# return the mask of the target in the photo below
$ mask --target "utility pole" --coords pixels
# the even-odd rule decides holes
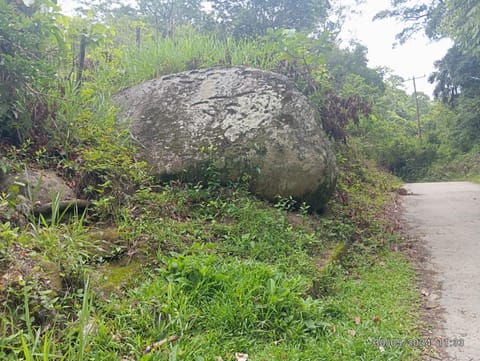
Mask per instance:
[[[405,82],[412,80],[413,81],[414,91],[414,96],[416,108],[417,123],[418,135],[420,143],[422,143],[422,134],[420,120],[420,116],[418,100],[417,96],[416,83],[416,79],[426,78],[426,75],[423,75],[423,76],[415,78],[415,76],[411,76],[413,77],[404,81]]]

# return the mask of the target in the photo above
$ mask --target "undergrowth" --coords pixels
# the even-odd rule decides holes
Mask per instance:
[[[448,159],[439,161],[433,164],[428,173],[426,181],[460,181],[469,180],[474,182],[478,182],[480,178],[480,155],[478,151],[473,151],[469,153],[453,156]]]
[[[99,231],[98,214],[77,215],[66,222],[32,224],[31,229],[19,229],[8,223],[2,224],[2,281],[0,345],[0,359],[8,360],[235,360],[238,352],[247,353],[250,360],[392,360],[414,360],[421,350],[406,346],[386,348],[377,342],[381,339],[412,339],[416,337],[417,296],[412,286],[413,272],[403,256],[391,251],[399,240],[385,211],[393,200],[390,191],[396,181],[360,159],[353,149],[339,149],[340,177],[336,195],[324,216],[310,215],[304,210],[293,211],[291,200],[280,200],[275,207],[252,197],[241,183],[223,188],[216,184],[184,184],[175,182],[162,186],[145,185],[131,195],[129,201],[116,210],[110,224]],[[324,261],[337,245],[347,245],[347,251],[326,265]]]
[[[337,152],[340,173],[336,193],[324,215],[309,214],[307,205],[297,205],[292,199],[279,199],[275,206],[254,198],[243,183],[223,187],[213,173],[205,184],[185,184],[178,181],[160,185],[153,182],[144,163],[136,161],[128,132],[115,123],[115,109],[111,102],[111,92],[141,80],[173,72],[221,64],[243,64],[270,70],[296,63],[300,70],[315,67],[315,85],[325,84],[327,77],[322,60],[312,55],[307,60],[302,49],[313,40],[305,36],[290,40],[278,32],[258,42],[235,42],[197,34],[187,28],[174,39],[167,38],[157,47],[143,46],[138,52],[117,48],[109,61],[95,63],[96,69],[85,71],[81,89],[70,79],[59,78],[59,85],[49,89],[52,113],[44,129],[48,134],[16,147],[2,148],[1,176],[27,164],[35,168],[55,168],[77,189],[77,193],[92,200],[93,207],[87,213],[64,217],[53,208],[53,217],[41,219],[30,216],[25,227],[14,225],[15,204],[7,193],[0,196],[0,360],[237,360],[236,353],[247,353],[250,360],[415,360],[420,350],[411,347],[383,348],[375,340],[416,338],[417,296],[412,285],[413,272],[406,260],[392,250],[400,240],[386,210],[395,201],[390,190],[398,185],[395,180],[365,162],[353,147],[339,146]],[[96,48],[89,55],[101,59],[104,49]],[[299,86],[307,79],[295,73]]]

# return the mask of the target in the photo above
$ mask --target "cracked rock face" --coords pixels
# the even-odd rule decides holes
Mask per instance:
[[[141,154],[161,179],[180,177],[188,181],[199,181],[205,177],[206,164],[213,160],[223,182],[236,181],[245,174],[251,178],[251,191],[261,198],[273,201],[277,196],[290,197],[310,205],[313,210],[320,210],[331,195],[335,186],[336,172],[335,158],[328,140],[321,127],[319,115],[308,101],[286,77],[278,74],[245,67],[219,67],[180,73],[145,82],[116,94],[114,98],[120,109],[118,116],[119,122],[128,121],[132,136],[138,144]]]

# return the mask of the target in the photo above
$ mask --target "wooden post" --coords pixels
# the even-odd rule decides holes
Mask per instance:
[[[85,59],[87,40],[85,33],[81,35],[80,43],[79,56],[77,72],[76,85],[76,89],[80,89],[82,82],[83,71],[85,63]]]
[[[140,26],[137,26],[136,29],[136,40],[137,52],[141,51],[140,50],[141,44],[141,30]]]

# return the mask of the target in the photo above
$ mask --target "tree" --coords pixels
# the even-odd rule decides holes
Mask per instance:
[[[424,134],[423,142],[419,143],[415,104],[411,96],[399,87],[402,83],[400,79],[395,76],[386,80],[384,92],[382,96],[377,97],[370,116],[361,118],[358,127],[352,127],[351,131],[356,137],[359,147],[369,158],[374,160],[383,167],[406,180],[413,180],[420,179],[425,176],[430,165],[436,160],[438,145],[430,142],[430,124],[426,125],[422,122]],[[431,105],[426,94],[419,94],[420,112],[422,119],[427,117],[431,111]]]
[[[298,31],[312,31],[322,22],[326,21],[330,7],[328,0],[244,0],[237,1],[229,0],[214,0],[209,3],[211,3],[215,19],[228,32],[232,34],[236,37],[246,37],[266,35],[268,29],[294,29]]]
[[[430,76],[429,80],[437,83],[433,94],[444,103],[449,105],[451,109],[455,111],[452,122],[449,143],[462,152],[468,152],[478,143],[480,136],[480,118],[479,114],[480,106],[480,79],[479,75],[480,67],[480,58],[476,56],[465,53],[458,45],[451,47],[444,58],[435,63],[436,71]]]
[[[436,70],[429,78],[430,82],[435,83],[434,97],[451,107],[455,112],[450,123],[449,144],[462,152],[471,151],[480,139],[480,119],[479,114],[480,102],[480,3],[476,0],[435,0],[412,5],[410,0],[391,0],[393,8],[377,14],[376,18],[394,17],[409,24],[398,36],[400,41],[405,41],[413,33],[423,29],[431,39],[437,39],[443,37],[451,37],[454,41],[454,45],[443,58],[435,63]]]
[[[200,25],[203,17],[202,6],[202,0],[188,0],[184,1],[178,0],[137,0],[138,8],[140,14],[146,17],[147,21],[155,27],[156,31],[162,34],[162,36],[171,36],[177,27],[188,24]]]
[[[480,139],[480,97],[470,98],[472,97],[461,97],[455,109],[455,113],[451,136],[453,145],[461,151],[464,152],[469,152],[475,147],[477,147],[477,152],[479,151],[478,147]]]
[[[448,9],[447,15],[444,19],[446,33],[454,39],[456,45],[465,52],[472,55],[480,56],[480,3],[476,0],[448,0],[446,2]]]
[[[55,74],[60,57],[59,50],[63,40],[62,30],[57,19],[60,16],[54,3],[46,0],[35,2],[35,5],[28,6],[21,1],[3,0],[0,4],[0,126],[0,136],[16,143],[23,142],[30,134],[32,128],[39,125],[35,123],[46,116],[46,107],[41,98],[40,91]],[[38,11],[42,6],[48,7],[51,12]]]
[[[391,0],[392,8],[379,12],[373,19],[394,18],[406,24],[406,27],[397,35],[397,39],[402,43],[404,42],[416,32],[423,30],[430,39],[435,40],[446,37],[450,37],[454,40],[456,45],[464,51],[473,55],[480,55],[480,3],[476,0],[437,0],[418,2],[412,4],[412,0]]]
[[[333,47],[325,53],[326,61],[329,72],[333,79],[334,84],[336,88],[349,95],[353,92],[358,93],[364,98],[373,101],[375,96],[381,96],[384,90],[384,85],[382,75],[379,71],[368,67],[368,57],[367,59],[368,49],[360,43],[352,42],[350,49],[340,49],[337,47]],[[359,78],[360,82],[356,81],[355,78]],[[349,85],[350,89],[346,89]]]
[[[434,90],[434,96],[443,102],[453,105],[455,100],[461,94],[466,97],[475,97],[480,96],[480,79],[479,75],[480,65],[480,58],[475,56],[465,54],[457,45],[449,49],[446,55],[440,60],[435,62],[436,71],[429,76],[429,81],[433,83],[436,82],[436,86]]]
[[[442,25],[448,10],[444,0],[435,0],[419,2],[417,1],[412,4],[412,0],[391,0],[392,9],[387,9],[380,12],[375,15],[374,20],[389,18],[394,18],[405,24],[405,28],[396,36],[397,40],[402,44],[408,40],[412,35],[423,30],[430,39],[439,39],[446,36]]]

